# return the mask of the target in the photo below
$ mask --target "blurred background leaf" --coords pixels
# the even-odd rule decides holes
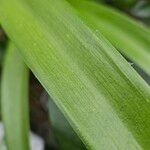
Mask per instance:
[[[139,1],[131,10],[131,14],[138,19],[142,21],[148,25],[150,24],[150,1]]]
[[[14,45],[11,43],[9,43],[3,69],[2,76],[2,90],[1,94],[2,114],[2,119],[4,124],[5,134],[6,143],[9,150],[28,150],[29,148],[29,139],[28,141],[29,135],[28,136],[29,129],[29,124],[28,111],[29,113],[28,106],[28,70],[22,59],[22,58],[15,49]]]

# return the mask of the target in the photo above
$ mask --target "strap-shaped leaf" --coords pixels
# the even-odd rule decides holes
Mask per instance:
[[[74,129],[89,149],[94,149],[113,150],[119,149],[124,150],[128,149],[133,150],[150,148],[150,125],[150,106],[149,102],[150,98],[150,90],[148,86],[112,45],[103,38],[103,36],[94,34],[92,30],[85,25],[84,21],[79,18],[76,11],[64,0],[44,0],[40,1],[34,0],[1,0],[0,11],[0,19],[4,28],[9,36],[19,49],[26,61],[28,65],[65,115]]]
[[[109,41],[123,53],[135,62],[143,69],[149,74],[150,74],[150,31],[147,27],[142,24],[131,19],[122,13],[98,3],[87,0],[88,1],[72,0],[67,0],[71,2],[76,9],[81,13],[81,16],[94,31],[97,35],[99,31],[101,33],[109,40]]]
[[[15,49],[12,43],[10,43],[7,52],[2,75],[2,96],[1,100],[2,108],[2,117],[4,125],[6,142],[8,147],[8,150],[28,150],[29,148],[28,135],[28,106],[28,71],[26,66],[22,60],[21,56],[18,53]]]

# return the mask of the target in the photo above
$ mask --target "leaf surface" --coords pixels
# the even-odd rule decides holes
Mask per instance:
[[[77,14],[76,10],[72,8],[70,4],[64,0],[59,0],[55,1],[51,0],[44,0],[40,1],[34,0],[1,0],[0,11],[0,19],[4,28],[8,35],[18,48],[25,60],[27,64],[54,100],[76,132],[89,149],[100,150],[98,149],[109,150],[114,150],[119,149],[124,150],[128,149],[133,150],[150,148],[150,125],[150,120],[148,119],[150,115],[150,90],[148,86],[134,70],[118,52],[101,34],[98,36],[91,30]]]

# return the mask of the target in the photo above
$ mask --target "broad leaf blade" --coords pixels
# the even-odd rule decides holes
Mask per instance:
[[[6,142],[9,150],[28,150],[29,148],[28,135],[28,106],[28,71],[26,66],[22,60],[21,56],[18,53],[15,49],[12,43],[10,44],[9,45],[8,50],[5,61],[2,76],[2,96],[1,100],[2,108],[2,117],[4,125]]]
[[[150,106],[149,102],[150,98],[150,90],[148,86],[134,70],[114,48],[101,35],[98,36],[94,34],[90,28],[86,26],[82,20],[76,15],[76,11],[64,0],[56,0],[58,1],[48,0],[39,1],[33,0],[28,1],[18,0],[1,0],[0,11],[0,17],[3,26],[9,36],[16,45],[24,57],[28,65],[65,115],[74,129],[89,149],[105,149],[110,150],[120,149],[124,150],[129,149],[141,149],[150,148],[150,142],[146,141],[150,138],[150,129],[148,116],[150,116]]]
[[[81,16],[85,22],[86,21],[89,26],[93,29],[96,34],[98,34],[98,32],[102,33],[110,42],[124,54],[136,63],[149,74],[150,74],[150,49],[149,51],[150,45],[150,31],[147,27],[142,24],[131,19],[125,15],[123,15],[120,11],[120,13],[113,9],[108,7],[101,4],[98,4],[94,2],[89,1],[89,0],[85,1],[71,0],[67,0],[71,2],[75,8],[77,8],[81,15]]]

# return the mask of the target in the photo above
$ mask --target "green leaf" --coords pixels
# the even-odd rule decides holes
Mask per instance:
[[[73,130],[69,123],[67,121],[63,114],[62,114],[54,102],[50,99],[48,105],[50,118],[53,131],[56,139],[58,143],[58,148],[61,150],[70,150],[68,149],[75,150],[84,150],[86,149],[82,142],[81,141]]]
[[[71,7],[69,3],[64,0],[44,0],[40,1],[34,0],[1,0],[0,11],[0,19],[4,28],[8,35],[20,51],[27,64],[54,100],[76,132],[89,149],[101,150],[114,150],[118,149],[125,150],[150,149],[150,118],[150,88],[110,43],[106,41],[100,32],[98,36],[77,16],[77,11]]]
[[[4,139],[3,138],[1,142],[0,140],[0,150],[7,150]]]
[[[28,131],[29,126],[28,120],[29,122],[28,115],[28,72],[27,68],[22,60],[21,56],[18,53],[15,49],[12,43],[10,43],[8,47],[8,51],[7,52],[3,70],[2,75],[2,96],[1,100],[2,108],[2,118],[4,125],[5,133],[6,143],[8,147],[8,150],[29,150]]]
[[[100,4],[94,3],[96,2],[88,1],[69,0],[80,13],[80,15],[87,24],[93,29],[96,34],[101,33],[117,48],[124,54],[127,56],[136,63],[150,75],[150,31],[147,27],[142,24],[138,22],[137,22],[118,11]]]

